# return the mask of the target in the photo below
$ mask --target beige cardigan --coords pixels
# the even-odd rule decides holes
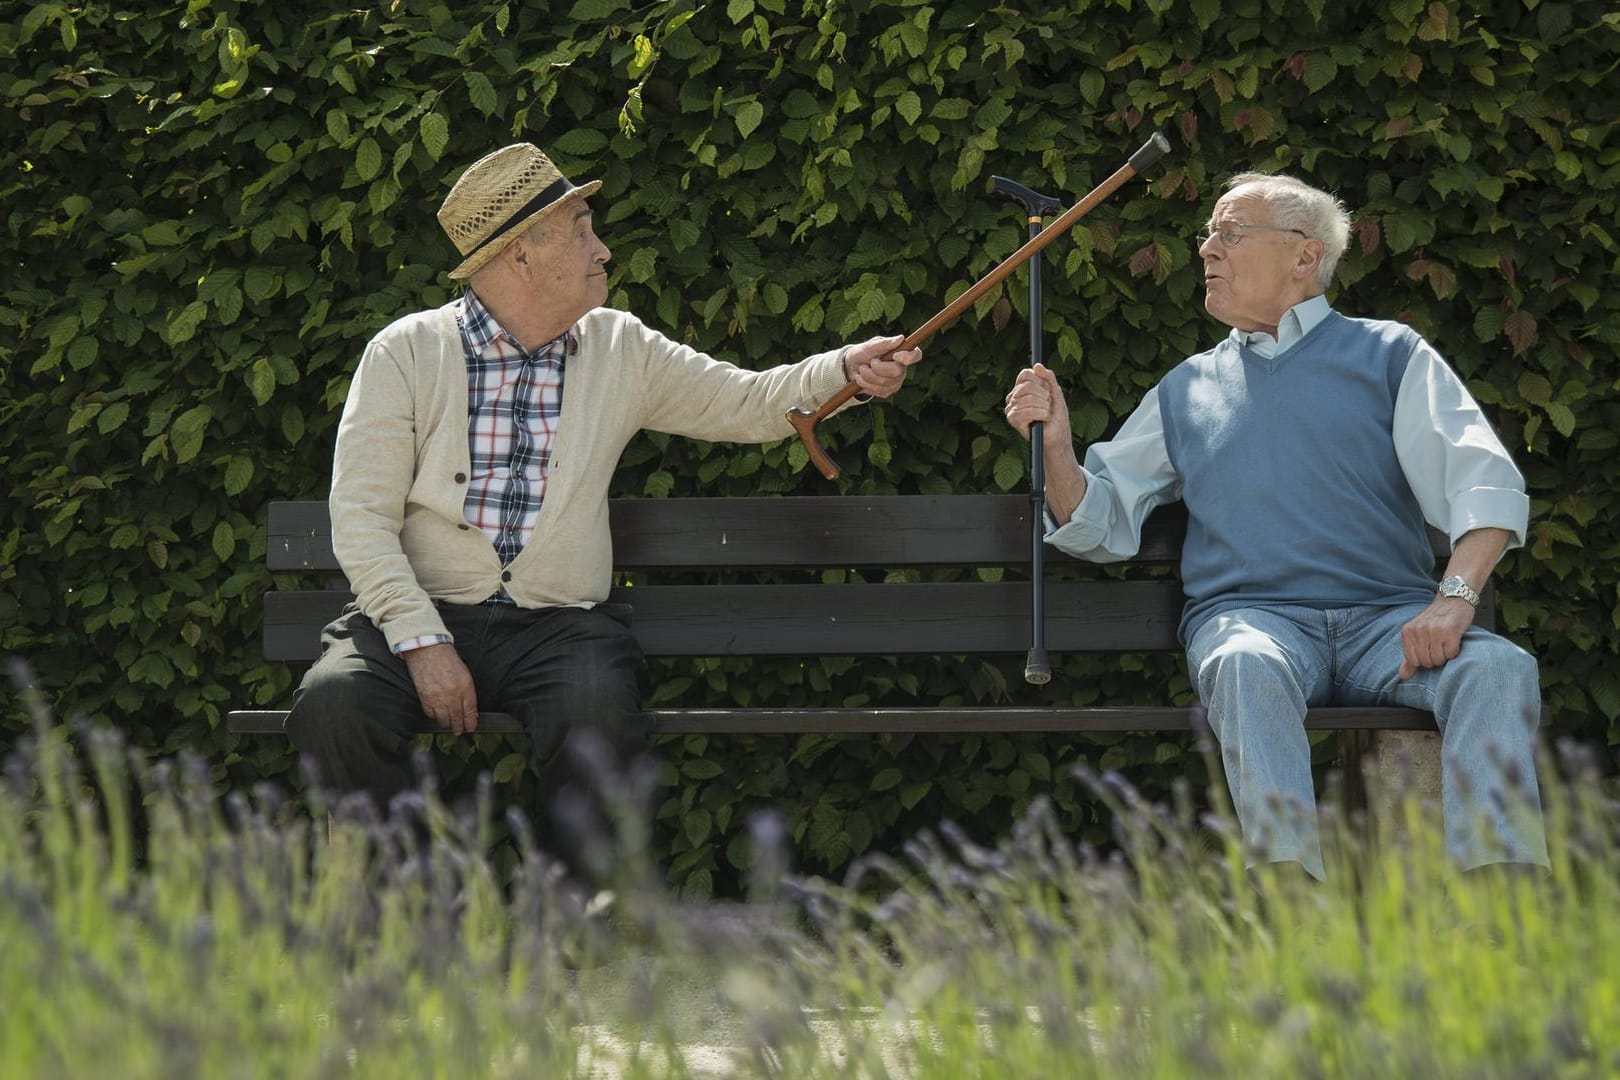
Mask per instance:
[[[565,397],[553,445],[546,496],[533,536],[504,572],[489,537],[464,520],[469,468],[467,372],[453,304],[401,318],[381,331],[367,346],[355,375],[338,429],[330,503],[334,549],[358,599],[359,609],[377,624],[391,645],[420,636],[448,633],[432,602],[479,603],[503,586],[520,607],[587,605],[606,599],[611,583],[612,558],[607,499],[611,476],[628,441],[642,428],[716,441],[770,442],[793,434],[784,414],[793,407],[815,407],[846,384],[837,350],[760,372],[744,370],[673,342],[626,312],[598,307],[578,322],[579,350],[566,359]]]

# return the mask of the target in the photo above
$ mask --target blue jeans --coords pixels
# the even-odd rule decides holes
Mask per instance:
[[[1189,666],[1219,745],[1233,803],[1254,862],[1297,860],[1317,879],[1325,876],[1316,823],[1309,745],[1302,722],[1308,707],[1330,705],[1405,706],[1432,711],[1442,734],[1442,799],[1447,850],[1463,870],[1499,861],[1548,865],[1534,760],[1541,699],[1536,659],[1506,639],[1473,626],[1465,633],[1458,656],[1439,668],[1420,669],[1406,681],[1396,679],[1402,658],[1401,631],[1427,604],[1366,606],[1323,610],[1297,605],[1266,605],[1227,611],[1211,617],[1195,630],[1187,651]]]

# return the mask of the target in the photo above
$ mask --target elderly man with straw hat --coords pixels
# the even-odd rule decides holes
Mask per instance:
[[[716,441],[768,441],[791,435],[787,410],[815,407],[853,379],[869,396],[891,396],[920,351],[894,352],[901,337],[877,338],[763,371],[744,370],[674,342],[628,313],[606,307],[608,249],[594,234],[589,199],[601,182],[574,185],[532,144],[516,144],[491,153],[468,167],[443,201],[438,220],[463,257],[449,275],[468,284],[462,297],[440,308],[408,315],[383,329],[367,346],[354,378],[338,431],[330,502],[334,545],[357,603],[325,629],[322,656],[304,678],[287,723],[288,734],[333,788],[370,792],[381,804],[415,784],[410,737],[424,715],[450,733],[475,732],[479,708],[511,712],[524,723],[543,785],[554,790],[568,777],[564,743],[588,728],[626,750],[643,738],[638,687],[640,653],[623,610],[607,602],[612,568],[607,499],[611,475],[627,442],[643,428]]]
[[[1189,669],[1218,741],[1236,811],[1255,864],[1290,864],[1323,878],[1305,714],[1314,705],[1403,705],[1432,711],[1443,735],[1444,837],[1459,868],[1548,865],[1534,759],[1541,703],[1536,660],[1516,644],[1471,624],[1487,579],[1506,548],[1524,543],[1529,505],[1521,475],[1462,380],[1424,338],[1401,323],[1347,317],[1333,310],[1324,294],[1350,234],[1349,215],[1337,198],[1292,177],[1247,173],[1234,177],[1199,239],[1208,314],[1233,329],[1217,346],[1181,362],[1152,389],[1113,439],[1090,446],[1083,468],[1075,454],[1063,392],[1044,365],[1021,372],[1006,400],[1006,419],[1027,438],[1033,421],[1045,421],[1046,492],[1056,524],[1047,541],[1077,556],[1103,563],[1135,554],[1148,512],[1179,498],[1189,514],[1180,568],[1187,599],[1180,626]],[[1425,523],[1449,533],[1453,551],[1437,586]]]

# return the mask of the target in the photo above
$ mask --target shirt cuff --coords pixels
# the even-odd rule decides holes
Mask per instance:
[[[1049,530],[1046,540],[1062,550],[1076,554],[1091,551],[1100,546],[1109,534],[1109,523],[1107,519],[1109,509],[1107,495],[1102,493],[1094,475],[1082,467],[1081,471],[1086,480],[1086,492],[1068,520]],[[1048,522],[1052,524],[1056,520],[1048,513]]]
[[[393,646],[392,650],[395,655],[402,655],[407,652],[435,645],[451,643],[453,639],[447,635],[439,634],[433,634],[404,640]]]
[[[1522,546],[1525,541],[1530,507],[1528,495],[1521,490],[1493,487],[1475,487],[1452,498],[1448,532],[1453,545],[1464,535],[1479,528],[1499,528],[1507,531],[1513,536],[1508,545],[1509,550]]]

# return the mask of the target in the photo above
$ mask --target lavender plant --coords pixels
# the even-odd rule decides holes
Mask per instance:
[[[493,813],[488,787],[465,811],[448,809],[430,783],[380,816],[360,801],[289,801],[267,786],[219,797],[201,758],[149,761],[108,730],[52,726],[36,711],[36,735],[6,762],[0,792],[0,1069],[9,1077],[481,1075],[522,1077],[1441,1076],[1605,1076],[1620,1073],[1620,1051],[1608,1036],[1620,1010],[1620,981],[1597,959],[1620,949],[1619,809],[1591,762],[1568,748],[1545,792],[1556,863],[1550,876],[1459,876],[1447,867],[1430,811],[1411,801],[1402,820],[1326,819],[1330,877],[1322,885],[1249,873],[1228,815],[1198,816],[1184,790],[1169,806],[1149,805],[1116,776],[1087,778],[1112,809],[1119,841],[1105,852],[1075,845],[1050,805],[1039,800],[1006,838],[984,847],[947,822],[894,854],[861,859],[841,883],[791,875],[781,822],[756,818],[750,899],[744,904],[682,903],[656,883],[636,798],[621,808],[614,848],[622,865],[609,890],[579,891],[534,843],[521,815],[508,818],[522,855],[506,882],[485,858]]]

